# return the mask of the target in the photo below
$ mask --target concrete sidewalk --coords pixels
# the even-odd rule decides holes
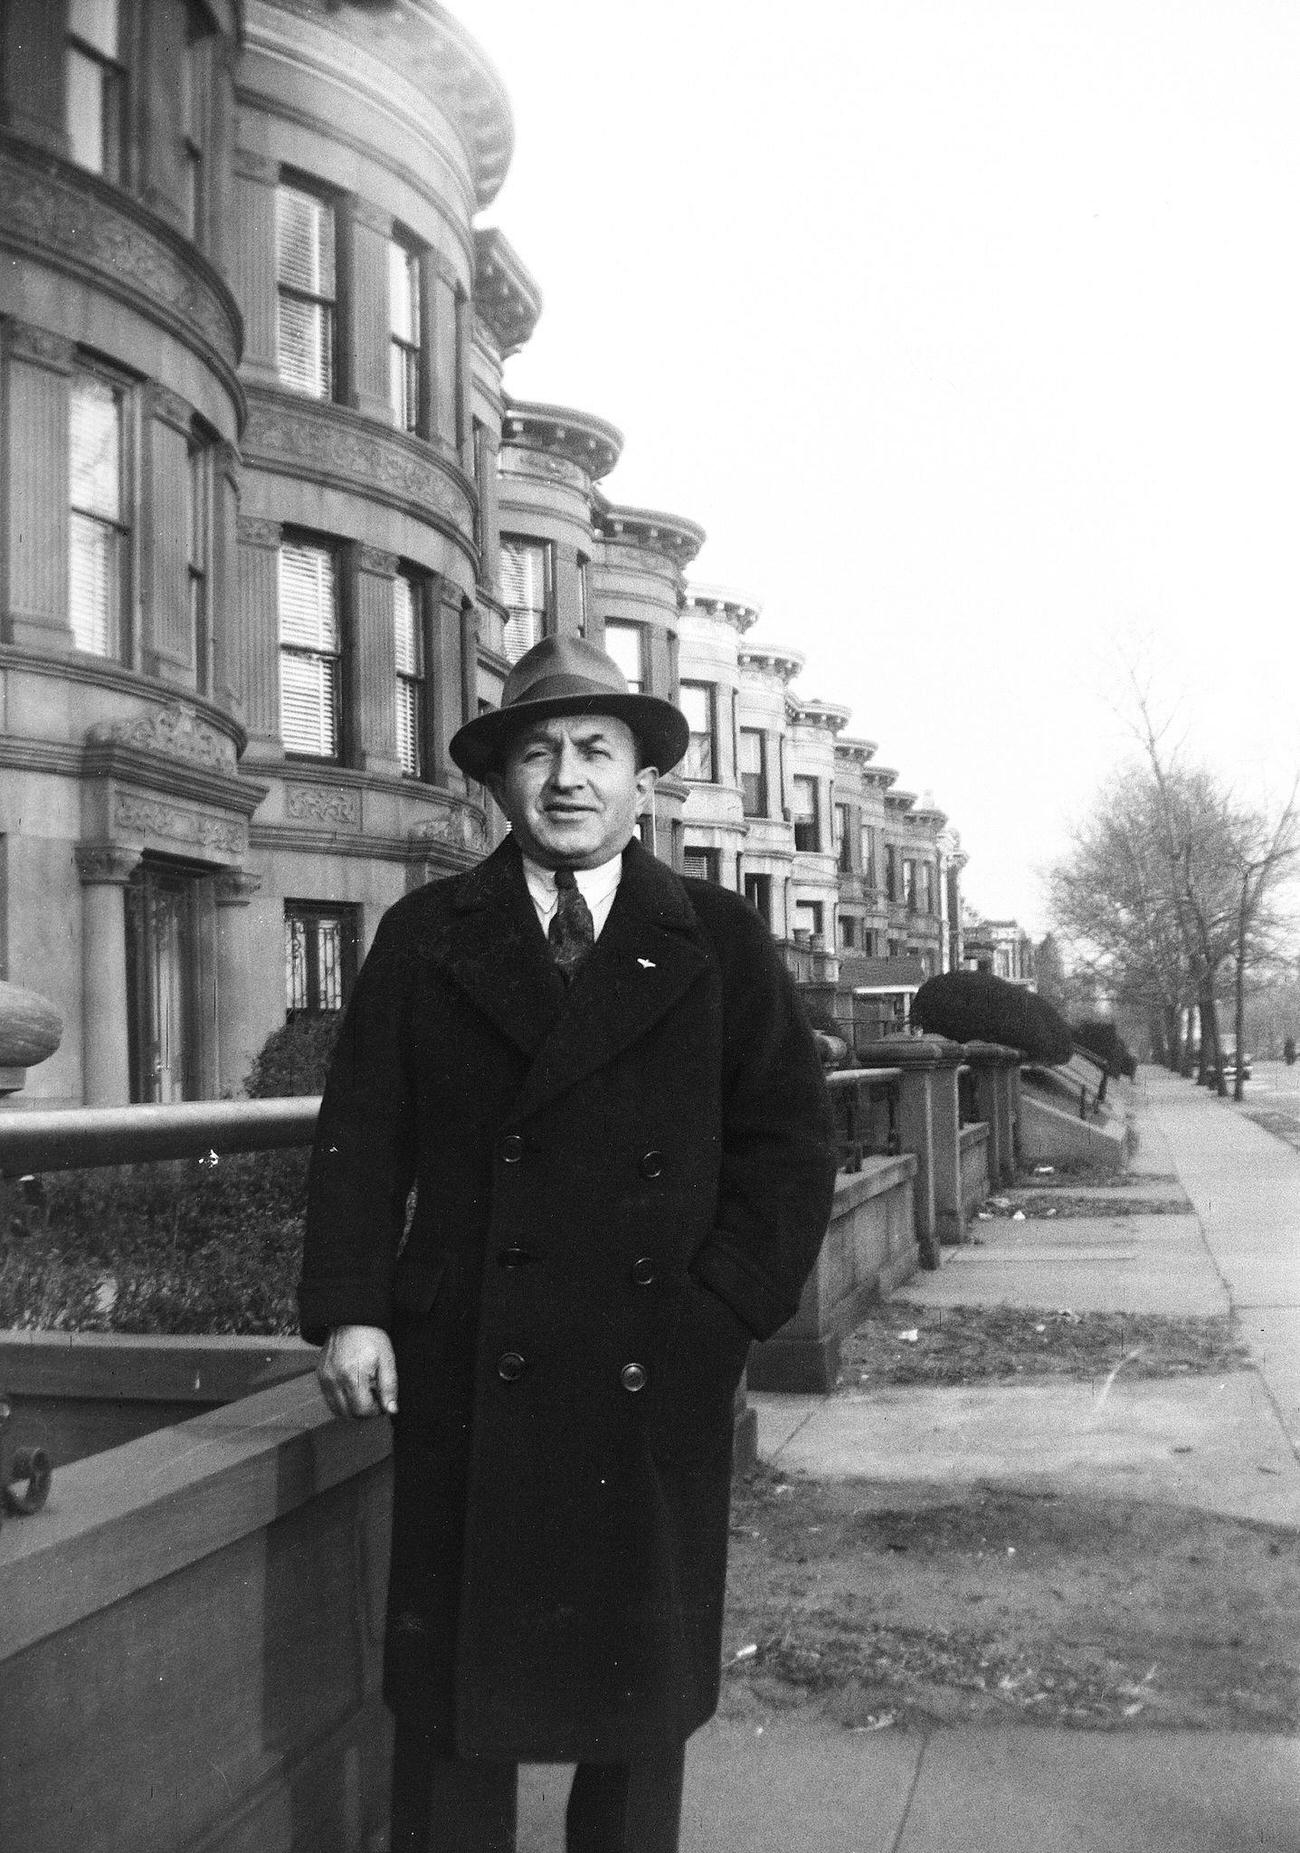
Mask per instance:
[[[1132,1097],[1141,1141],[1133,1179],[1176,1176],[1189,1202],[1185,1216],[1104,1214],[1096,1219],[977,1224],[981,1246],[945,1251],[942,1271],[914,1278],[901,1293],[925,1305],[999,1302],[1037,1307],[1194,1313],[1235,1311],[1252,1367],[1213,1378],[1091,1385],[1051,1381],[978,1390],[903,1390],[822,1398],[755,1395],[761,1454],[791,1471],[892,1480],[1052,1479],[1285,1524],[1300,1523],[1300,1155],[1192,1083],[1145,1068]],[[1010,1726],[853,1733],[793,1714],[763,1721],[715,1721],[691,1740],[681,1853],[1187,1853],[1295,1853],[1300,1846],[1300,1741],[1242,1733],[1053,1730]],[[532,1768],[522,1776],[520,1853],[559,1853],[568,1771]]]

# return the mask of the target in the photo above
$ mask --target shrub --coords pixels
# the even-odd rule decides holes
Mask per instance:
[[[1124,1040],[1112,1022],[1104,1019],[1086,1019],[1073,1025],[1071,1032],[1076,1044],[1087,1051],[1105,1064],[1110,1075],[1132,1078],[1136,1075],[1136,1061]]]
[[[340,1013],[295,1016],[270,1035],[256,1057],[245,1083],[245,1092],[252,1098],[268,1098],[319,1094],[322,1090],[341,1021]]]
[[[1028,1060],[1049,1065],[1067,1062],[1074,1048],[1069,1026],[1056,1010],[1026,988],[985,972],[950,972],[925,980],[912,1002],[911,1025],[962,1043],[979,1040],[997,1043],[1020,1051]]]

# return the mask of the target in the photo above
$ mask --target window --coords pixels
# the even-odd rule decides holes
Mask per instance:
[[[286,901],[285,910],[286,1013],[290,1019],[301,1013],[337,1013],[345,1007],[356,972],[356,916],[353,908],[324,906],[309,902]]]
[[[875,889],[878,885],[878,869],[876,843],[876,828],[864,824],[861,829],[861,865],[863,882],[868,888]]]
[[[683,874],[703,880],[716,884],[720,883],[720,852],[715,849],[687,846],[683,853]]]
[[[796,901],[794,925],[796,932],[809,932],[815,943],[821,941],[823,932],[823,902]]]
[[[743,880],[744,897],[758,912],[767,925],[771,927],[772,878],[768,875],[746,873]]]
[[[401,430],[416,431],[421,423],[423,319],[420,258],[417,252],[395,239],[388,244],[390,339],[390,401],[396,423]]]
[[[903,875],[905,903],[909,912],[917,912],[918,907],[917,864],[913,858],[903,858]]]
[[[77,164],[118,183],[124,179],[124,148],[125,74],[121,61],[121,26],[119,0],[69,0],[66,60],[66,124],[70,157]]]
[[[423,605],[422,588],[412,575],[399,571],[394,580],[394,620],[396,675],[396,725],[398,753],[404,775],[418,779],[424,776],[426,721],[426,690],[424,666]]]
[[[333,208],[320,198],[294,185],[280,184],[276,197],[277,251],[277,346],[279,379],[288,386],[318,398],[330,399],[334,390],[335,225]]]
[[[605,626],[605,650],[614,660],[627,680],[629,692],[638,694],[645,693],[642,626],[608,621]]]
[[[685,779],[706,782],[714,782],[716,759],[715,736],[716,724],[715,690],[714,685],[682,681],[681,686],[681,707],[687,718],[690,731],[689,746],[682,771]]]
[[[186,544],[190,627],[196,690],[206,692],[210,686],[210,654],[209,643],[210,525],[212,498],[213,448],[201,433],[196,432],[191,440],[188,457],[187,535]]]
[[[336,760],[340,754],[340,633],[335,556],[330,548],[300,540],[286,540],[281,546],[279,560],[280,700],[282,737],[287,753]]]
[[[505,655],[512,665],[546,635],[553,606],[553,554],[551,544],[503,534],[501,538],[501,599],[510,612],[505,629]]]
[[[848,805],[837,803],[834,808],[835,836],[839,872],[848,874],[853,872],[851,828],[851,813]]]
[[[839,931],[841,948],[845,950],[855,950],[857,946],[857,931],[858,923],[855,917],[850,915],[839,915]]]
[[[888,843],[885,850],[886,896],[890,902],[897,902],[899,898],[899,859],[897,846]]]
[[[739,739],[740,780],[742,790],[743,812],[745,816],[764,817],[768,815],[766,764],[766,740],[763,730],[740,728]]]
[[[819,799],[817,779],[807,776],[795,775],[792,781],[793,791],[793,815],[795,850],[801,852],[818,852],[821,846],[820,837]]]
[[[588,578],[588,561],[583,555],[577,555],[577,571],[578,634],[585,639],[588,635],[589,597]]]
[[[101,656],[120,656],[124,648],[123,621],[128,534],[126,484],[124,390],[113,382],[89,371],[73,375],[70,392],[69,494],[69,618],[76,648]]]
[[[145,858],[132,874],[125,893],[126,979],[130,1100],[139,1103],[168,1103],[198,1097],[201,1091],[200,1023],[202,1004],[200,978],[205,888],[211,894],[202,874]]]
[[[918,865],[920,894],[920,910],[927,915],[932,915],[936,912],[935,901],[935,870],[929,862],[923,862]]]

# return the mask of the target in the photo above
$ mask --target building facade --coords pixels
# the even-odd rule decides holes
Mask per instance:
[[[688,762],[660,785],[642,833],[661,857],[749,896],[806,976],[833,977],[840,954],[935,953],[927,876],[941,815],[902,799],[866,744],[843,736],[848,711],[794,695],[799,653],[755,643],[756,604],[685,580],[705,537],[694,521],[610,499],[622,435],[596,415],[510,399],[503,376],[542,311],[539,287],[502,232],[474,223],[499,190],[512,150],[510,106],[491,64],[436,0],[5,0],[0,33],[0,973],[49,995],[65,1017],[61,1048],[34,1073],[27,1097],[62,1103],[160,1102],[238,1092],[265,1037],[292,1016],[337,1012],[383,911],[412,885],[468,865],[498,838],[502,820],[449,760],[448,741],[465,719],[498,701],[508,667],[540,634],[569,631],[605,643],[634,686],[681,701],[692,723]]]

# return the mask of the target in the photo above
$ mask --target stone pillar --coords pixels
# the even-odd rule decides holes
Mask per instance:
[[[129,1103],[129,1028],[126,985],[125,887],[141,858],[138,851],[107,845],[77,846],[75,856],[82,887],[82,992],[83,1098],[86,1105],[116,1105]]]
[[[231,279],[244,320],[244,343],[240,369],[246,380],[278,387],[277,350],[276,226],[275,209],[279,167],[277,162],[244,148],[235,154],[235,206],[232,218],[234,244],[231,253]]]
[[[143,463],[145,483],[141,517],[142,657],[145,673],[184,687],[197,688],[196,642],[191,621],[187,550],[190,484],[190,408],[177,396],[156,385],[147,396],[152,416],[147,419]]]
[[[366,416],[392,425],[394,417],[389,395],[389,352],[391,323],[389,297],[388,250],[392,221],[356,200],[339,212],[340,257],[339,272],[341,339],[339,345],[339,363],[349,371],[342,383],[344,401]]]
[[[217,961],[216,996],[217,1032],[217,1095],[223,1097],[240,1092],[260,1042],[249,1006],[251,999],[248,975],[252,967],[253,950],[250,929],[250,903],[261,884],[261,875],[232,869],[217,876],[215,884]]]
[[[977,1107],[980,1118],[989,1126],[989,1159],[990,1181],[994,1185],[1013,1182],[1016,1168],[1014,1111],[1012,1095],[1013,1077],[1018,1078],[1019,1052],[996,1044],[974,1041],[965,1045],[964,1056],[974,1075]]]
[[[69,535],[68,462],[69,377],[76,361],[73,344],[39,329],[10,322],[5,339],[8,379],[5,430],[0,457],[0,480],[8,479],[0,531],[8,535],[9,620],[3,641],[45,652],[66,653],[74,647],[69,620],[68,577]]]
[[[397,778],[402,773],[396,745],[395,688],[396,679],[393,604],[397,556],[366,547],[355,548],[354,632],[349,657],[349,680],[352,698],[347,705],[354,720],[348,762],[363,770]]]
[[[921,1267],[937,1270],[941,1262],[941,1241],[960,1239],[960,1196],[960,1148],[957,1103],[957,1072],[962,1054],[960,1046],[940,1037],[892,1037],[857,1047],[860,1065],[902,1069],[899,1097],[899,1147],[917,1158],[914,1198],[917,1240]],[[958,1207],[954,1226],[953,1205]]]
[[[248,733],[248,749],[255,758],[283,759],[279,697],[278,582],[281,529],[278,523],[242,517],[238,518],[238,598],[231,602],[231,618],[225,630],[224,660],[231,685],[238,695]]]

